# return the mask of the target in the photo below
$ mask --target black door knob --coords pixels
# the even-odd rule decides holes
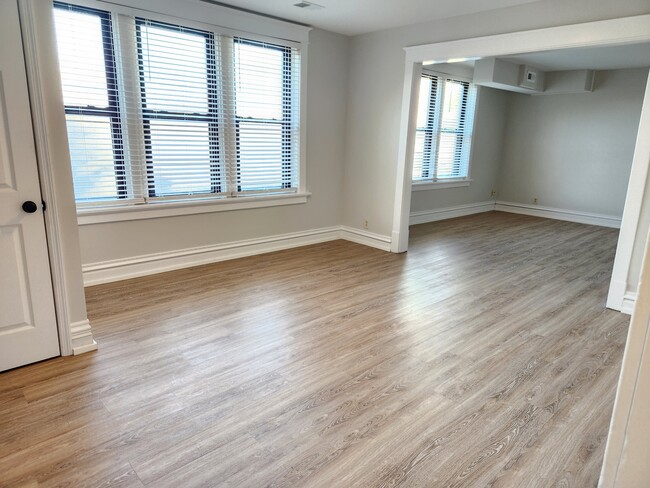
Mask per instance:
[[[22,204],[22,209],[27,213],[32,213],[36,212],[38,208],[36,203],[32,201],[27,201]]]

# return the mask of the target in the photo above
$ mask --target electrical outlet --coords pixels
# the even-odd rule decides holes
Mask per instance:
[[[538,204],[538,199],[536,196],[533,200],[534,205],[535,204]]]
[[[368,220],[364,220],[364,229],[366,229],[366,231],[369,227],[369,225]]]

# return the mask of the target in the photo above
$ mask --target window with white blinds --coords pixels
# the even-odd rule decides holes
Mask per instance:
[[[300,51],[296,46],[224,34],[212,30],[55,2],[55,24],[77,205],[142,203],[157,201],[212,197],[223,198],[297,192],[299,188],[300,150]]]
[[[468,179],[469,175],[469,164],[476,99],[476,87],[469,82],[442,75],[427,74],[421,77],[412,178],[415,183],[439,182]]]

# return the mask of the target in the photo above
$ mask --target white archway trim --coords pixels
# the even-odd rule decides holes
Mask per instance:
[[[451,59],[496,56],[581,47],[632,44],[650,40],[650,15],[637,16],[524,31],[415,46],[405,48],[407,62],[447,62]]]
[[[479,58],[551,50],[585,47],[624,45],[650,41],[650,14],[623,18],[487,36],[406,47],[405,76],[395,192],[395,203],[392,236],[392,252],[405,252],[408,248],[409,211],[411,195],[410,182],[415,125],[417,92],[414,87],[422,62],[447,62],[453,59],[466,58]],[[638,137],[632,168],[610,290],[607,306],[620,311],[625,297],[630,263],[638,226],[650,159],[650,141]],[[638,133],[650,133],[650,82],[646,92]]]
[[[647,136],[650,132],[650,77],[647,83],[637,136],[621,227],[606,307],[631,313],[623,307],[627,300],[634,302],[637,298],[629,298],[629,291],[636,297],[636,290],[629,290],[628,289],[628,279],[634,246],[636,242],[644,195],[646,190],[650,160],[650,140]]]

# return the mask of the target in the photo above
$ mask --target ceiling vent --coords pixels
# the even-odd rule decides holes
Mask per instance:
[[[302,1],[295,4],[293,5],[296,7],[309,10],[317,10],[325,8],[324,6],[310,2],[306,1]]]

